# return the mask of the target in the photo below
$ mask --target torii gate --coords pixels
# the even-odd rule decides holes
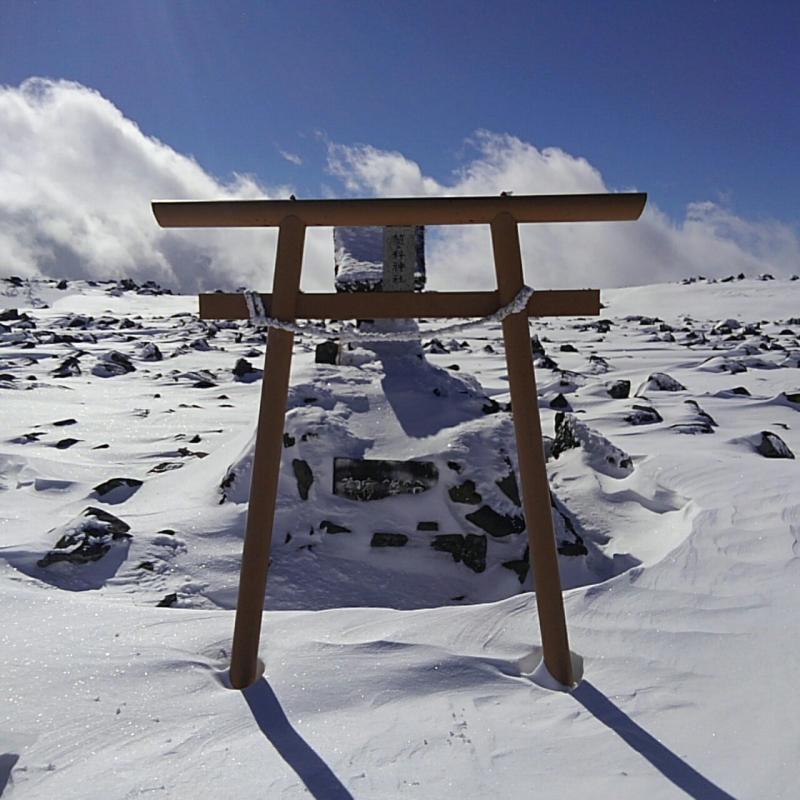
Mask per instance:
[[[161,227],[275,227],[279,229],[272,294],[261,294],[267,314],[282,321],[309,318],[353,319],[482,317],[511,302],[524,285],[517,223],[638,220],[648,197],[643,193],[614,194],[319,200],[157,201],[151,205]],[[354,293],[302,293],[299,289],[306,227],[317,226],[455,225],[490,224],[498,290],[490,292]],[[591,315],[600,313],[599,290],[538,290],[530,299],[524,312],[510,314],[502,323],[524,512],[529,540],[529,556],[535,582],[544,664],[551,675],[564,686],[574,685],[552,519],[528,323],[528,316]],[[261,624],[274,519],[294,333],[271,327],[268,334],[229,678],[234,689],[246,688],[258,678],[257,664]],[[250,317],[243,294],[204,294],[199,297],[201,319],[246,319]]]

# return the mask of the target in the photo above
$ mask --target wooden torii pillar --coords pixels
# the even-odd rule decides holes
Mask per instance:
[[[267,314],[282,321],[316,318],[349,319],[483,317],[512,301],[524,284],[518,229],[518,223],[636,220],[647,202],[643,193],[577,195],[316,200],[155,201],[151,206],[161,227],[278,227],[279,231],[272,294],[261,294]],[[317,226],[455,225],[490,224],[498,290],[490,292],[407,292],[359,294],[303,293],[299,291],[306,227]],[[528,316],[595,315],[600,309],[599,290],[536,291],[523,312],[510,315],[502,323],[524,511],[528,533],[531,566],[535,583],[544,662],[550,674],[566,687],[574,684],[560,581],[528,324]],[[258,649],[275,510],[294,333],[270,327],[268,334],[229,678],[234,688],[245,688],[257,680]],[[201,319],[248,319],[247,305],[243,294],[200,294]]]

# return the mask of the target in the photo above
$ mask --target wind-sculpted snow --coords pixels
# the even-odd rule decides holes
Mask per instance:
[[[10,797],[94,798],[153,794],[199,797],[465,797],[576,797],[590,790],[601,797],[794,798],[799,711],[791,667],[800,657],[792,626],[800,611],[796,588],[800,530],[797,498],[800,406],[800,282],[738,280],[733,284],[704,282],[604,291],[602,319],[536,319],[540,410],[572,650],[583,657],[583,683],[574,693],[553,693],[536,669],[541,655],[527,554],[500,325],[477,327],[462,339],[424,344],[424,357],[383,363],[375,351],[353,350],[347,366],[313,364],[316,340],[297,336],[261,646],[265,677],[243,695],[224,688],[251,472],[265,336],[245,323],[198,321],[195,300],[132,283],[0,281],[0,663],[5,689],[0,785]],[[342,480],[359,481],[358,463],[390,487],[375,500],[363,486],[341,493]],[[240,358],[252,364],[252,381],[235,379]],[[409,479],[408,461],[420,464],[420,485]],[[572,411],[550,407],[560,395]]]

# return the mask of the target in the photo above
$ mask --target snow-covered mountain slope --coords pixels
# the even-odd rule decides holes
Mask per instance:
[[[800,543],[799,440],[800,281],[741,281],[643,287],[605,291],[600,319],[535,320],[537,375],[572,650],[583,659],[583,682],[571,693],[550,692],[538,678],[539,634],[513,487],[514,450],[499,326],[478,327],[453,341],[424,342],[426,360],[383,362],[367,355],[341,367],[313,363],[315,339],[297,339],[262,645],[266,676],[245,694],[226,689],[224,675],[233,620],[264,337],[246,324],[198,322],[195,299],[111,284],[0,281],[0,585],[5,698],[0,733],[0,785],[8,797],[248,796],[337,798],[462,797],[796,797],[800,789],[794,761],[800,741],[792,666],[800,654],[795,629]],[[433,463],[438,479],[424,491],[364,501],[334,490],[334,458]]]

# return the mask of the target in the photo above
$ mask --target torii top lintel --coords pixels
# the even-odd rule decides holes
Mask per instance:
[[[261,227],[278,226],[289,216],[297,217],[306,226],[351,226],[489,224],[501,213],[509,213],[517,223],[532,223],[636,220],[642,214],[647,198],[646,193],[613,193],[607,194],[521,195],[315,200],[231,200],[209,201],[153,201],[152,206],[157,221],[163,227]]]

